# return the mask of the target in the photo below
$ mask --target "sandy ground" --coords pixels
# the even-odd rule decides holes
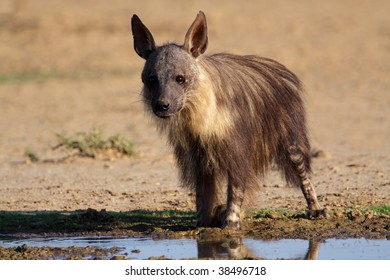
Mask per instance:
[[[300,77],[306,86],[306,104],[313,148],[323,152],[314,161],[313,179],[321,203],[329,208],[390,204],[390,32],[389,1],[322,1],[315,4],[311,1],[247,1],[239,4],[235,1],[176,1],[53,1],[1,0],[0,7],[0,211],[102,209],[117,211],[141,209],[158,210],[169,209],[194,210],[193,198],[189,191],[179,186],[172,156],[164,137],[159,135],[142,109],[139,93],[141,88],[140,74],[143,62],[133,51],[129,22],[132,14],[137,13],[153,33],[158,43],[174,41],[182,44],[185,33],[199,9],[206,13],[209,27],[209,52],[228,51],[240,54],[256,54],[275,59],[286,65]],[[89,131],[94,127],[102,127],[107,135],[119,133],[135,141],[137,153],[134,157],[89,159],[76,157],[60,162],[54,161],[66,155],[66,150],[51,150],[58,142],[57,133],[73,134],[80,131]],[[286,186],[276,173],[271,172],[264,182],[259,182],[259,190],[252,199],[251,208],[276,208],[305,209],[305,202],[299,190]],[[33,150],[40,158],[41,162],[31,163],[25,155],[27,149]]]

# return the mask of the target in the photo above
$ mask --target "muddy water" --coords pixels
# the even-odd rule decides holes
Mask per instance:
[[[390,260],[390,240],[383,239],[373,240],[361,238],[355,239],[330,239],[320,242],[312,240],[288,239],[269,241],[250,238],[234,238],[219,240],[173,239],[156,240],[149,237],[131,238],[87,236],[79,237],[69,237],[16,239],[9,236],[2,236],[0,240],[0,250],[2,250],[2,258],[8,258],[4,251],[9,252],[9,258],[24,259],[29,253],[32,255],[36,254],[37,258],[50,259],[63,259],[80,258],[84,259],[105,258],[119,258],[140,259],[157,258],[180,259],[196,259],[200,258],[213,259],[354,259],[378,259]],[[48,255],[36,253],[43,249]],[[65,253],[63,249],[71,249]],[[17,255],[13,254],[14,251],[21,254]]]

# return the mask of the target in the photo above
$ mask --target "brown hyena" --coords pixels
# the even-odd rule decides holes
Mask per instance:
[[[256,56],[241,56],[225,53],[204,55],[208,42],[206,18],[203,12],[199,13],[186,34],[183,46],[172,43],[157,47],[151,33],[135,14],[131,21],[135,52],[146,61],[142,74],[143,90],[142,95],[146,109],[153,113],[158,127],[167,133],[170,143],[173,147],[183,184],[196,191],[197,226],[211,226],[216,224],[213,210],[217,203],[218,194],[223,185],[227,186],[227,199],[226,210],[221,212],[220,225],[225,228],[239,229],[239,216],[245,193],[255,186],[270,164],[274,163],[283,174],[288,183],[300,187],[307,201],[310,216],[317,216],[323,213],[317,200],[315,192],[309,178],[311,170],[310,163],[310,147],[307,135],[305,120],[305,113],[301,98],[302,86],[298,78],[284,66],[273,60]]]

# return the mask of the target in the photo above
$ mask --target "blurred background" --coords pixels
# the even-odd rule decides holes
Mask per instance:
[[[355,187],[356,197],[365,193],[375,193],[375,199],[388,202],[390,183],[390,78],[390,2],[385,0],[371,1],[346,0],[314,1],[305,0],[289,1],[188,1],[170,0],[166,1],[38,0],[0,0],[0,172],[0,208],[29,209],[73,209],[81,205],[122,209],[142,207],[136,201],[131,207],[123,193],[139,188],[153,190],[176,190],[178,184],[172,158],[164,140],[156,131],[143,110],[140,100],[142,60],[134,53],[130,22],[131,15],[137,14],[152,32],[158,45],[172,41],[182,43],[186,32],[199,10],[205,11],[209,30],[209,46],[206,53],[225,51],[241,54],[255,54],[274,59],[285,65],[298,75],[305,85],[307,93],[305,97],[311,136],[314,148],[323,152],[315,167],[318,188],[323,200],[333,192],[350,192]],[[60,156],[52,148],[58,141],[56,134],[88,131],[95,126],[104,128],[107,134],[120,133],[135,142],[138,157],[123,160],[108,158],[103,164],[76,158],[72,162],[27,164],[26,150],[31,149],[40,159],[52,159]],[[79,191],[80,197],[68,197],[65,190]],[[106,189],[117,190],[117,197],[107,197]],[[51,196],[45,200],[34,193],[34,189]],[[178,195],[176,207],[192,207],[191,204],[180,204],[182,200]],[[342,204],[351,203],[352,194]],[[55,190],[47,188],[52,186],[61,186]],[[94,197],[92,202],[82,196]],[[276,198],[281,191],[274,189]],[[277,198],[278,203],[289,203]],[[94,199],[100,195],[101,200]]]

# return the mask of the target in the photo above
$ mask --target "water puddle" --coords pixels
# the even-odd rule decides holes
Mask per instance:
[[[270,241],[247,238],[242,239],[238,237],[221,240],[173,239],[156,240],[149,237],[131,238],[126,237],[94,236],[41,238],[16,239],[9,236],[0,236],[0,248],[11,248],[26,245],[30,247],[50,247],[54,248],[83,247],[94,247],[105,249],[118,248],[115,255],[133,259],[145,259],[163,256],[169,259],[195,259],[199,258],[238,259],[250,258],[273,259],[339,259],[366,260],[373,259],[378,260],[382,259],[390,260],[390,240],[373,240],[361,238],[357,239],[330,239],[320,242],[297,239],[286,239]]]

